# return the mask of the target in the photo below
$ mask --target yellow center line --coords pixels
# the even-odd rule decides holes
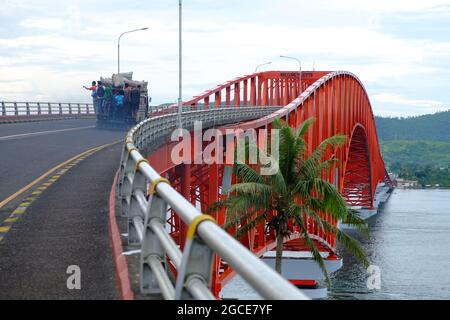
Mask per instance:
[[[24,209],[18,209],[14,210],[12,214],[15,215],[20,215],[24,214],[26,210]]]
[[[9,203],[29,190],[40,182],[48,176],[52,174],[63,167],[72,162],[80,157],[87,155],[90,153],[94,153],[103,149],[124,141],[120,140],[112,143],[107,144],[90,149],[75,156],[52,168],[38,178],[16,192],[10,196],[0,202],[0,209],[7,205]]]
[[[7,233],[10,229],[10,227],[0,227],[0,233]]]

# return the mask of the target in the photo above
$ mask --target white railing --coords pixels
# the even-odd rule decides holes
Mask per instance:
[[[118,195],[121,200],[122,214],[128,218],[128,244],[141,247],[140,266],[140,288],[142,294],[160,294],[166,299],[216,299],[211,292],[212,268],[215,253],[226,262],[265,299],[304,300],[308,299],[303,293],[262,261],[213,221],[211,217],[203,214],[171,186],[169,182],[159,175],[144,157],[165,143],[177,125],[177,116],[173,114],[159,116],[145,120],[131,130],[127,136],[123,151],[119,174]],[[183,113],[183,128],[192,129],[195,121],[202,121],[204,128],[261,118],[275,111],[279,107],[244,108],[220,108]],[[182,252],[167,231],[166,226],[167,212],[170,207],[189,228],[185,247]],[[168,258],[177,271],[176,281],[169,274]]]
[[[95,113],[93,104],[89,103],[61,103],[27,102],[0,102],[0,118],[5,117],[10,117],[53,116],[79,116],[94,115]]]

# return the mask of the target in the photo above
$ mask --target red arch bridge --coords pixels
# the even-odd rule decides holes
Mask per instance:
[[[203,93],[183,103],[183,127],[193,132],[196,121],[202,121],[202,131],[212,127],[226,131],[226,129],[270,129],[274,119],[283,119],[293,128],[298,128],[304,120],[314,116],[317,121],[307,135],[309,153],[325,139],[336,134],[346,134],[348,138],[345,146],[338,149],[335,154],[343,165],[329,172],[328,178],[339,190],[349,205],[360,210],[364,218],[373,215],[381,204],[387,200],[391,186],[380,151],[372,109],[367,93],[359,79],[349,72],[278,72],[272,71],[248,75],[225,83]],[[210,205],[225,196],[222,191],[236,181],[228,161],[223,161],[234,149],[235,139],[224,141],[224,147],[215,153],[215,161],[209,162],[205,160],[179,163],[171,155],[179,143],[170,139],[178,124],[175,105],[163,112],[157,113],[130,131],[124,149],[119,180],[119,189],[123,212],[129,219],[129,243],[142,244],[141,289],[145,292],[152,292],[170,284],[154,277],[158,270],[165,270],[171,273],[189,273],[190,268],[204,269],[205,279],[217,297],[224,285],[234,276],[238,263],[231,265],[219,255],[207,257],[206,253],[202,254],[191,248],[193,224],[197,225],[199,212],[205,212]],[[302,239],[294,228],[290,239],[285,239],[283,262],[283,276],[295,284],[311,288],[311,295],[323,295],[323,290],[315,286],[324,277],[313,260]],[[269,265],[274,265],[275,234],[266,230],[264,222],[239,240],[242,244]],[[336,240],[334,236],[325,232],[309,220],[308,229],[326,262],[326,266],[331,273],[342,267],[342,260],[336,252]],[[192,159],[198,159],[209,145],[204,142],[192,141]],[[197,265],[182,258],[179,252],[187,247],[197,256]],[[219,225],[226,223],[226,213],[222,210],[214,218]],[[159,258],[158,268],[147,258],[156,254]],[[151,224],[152,217],[158,217],[160,223],[157,228]],[[161,243],[165,231],[170,244]],[[146,239],[158,239],[154,244],[145,244]],[[332,224],[340,223],[328,218]]]

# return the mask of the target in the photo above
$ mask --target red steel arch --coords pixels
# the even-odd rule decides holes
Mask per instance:
[[[233,106],[280,106],[279,110],[265,117],[253,121],[227,126],[227,128],[251,129],[270,128],[273,121],[278,118],[284,118],[293,129],[299,127],[304,120],[314,116],[317,122],[308,134],[309,153],[323,140],[336,134],[346,134],[348,138],[345,147],[338,149],[335,155],[341,160],[342,166],[331,171],[328,176],[329,181],[335,184],[351,206],[373,208],[375,194],[378,184],[388,181],[383,160],[380,151],[374,117],[368,95],[360,80],[350,72],[301,72],[271,72],[258,73],[242,77],[218,86],[184,103],[184,105],[193,108],[211,108]],[[171,153],[174,143],[169,143],[148,156],[149,163],[161,174],[168,177],[175,188],[194,204],[204,210],[221,197],[221,186],[229,171],[225,165],[187,164],[176,166],[171,159]],[[263,224],[240,241],[259,256],[275,247],[275,235],[266,232]],[[336,243],[334,237],[320,230],[310,221],[308,225],[309,232],[321,249],[330,253],[329,259],[337,259],[334,250]],[[223,285],[232,277],[233,272],[225,262],[217,260],[215,264],[214,291],[218,293]],[[172,213],[168,220],[174,239],[183,247],[186,228]],[[297,239],[295,233],[285,245],[286,249],[297,251],[306,250],[301,238]],[[220,212],[216,218],[219,224],[225,223],[225,212]]]
[[[344,178],[343,186],[341,192],[346,199],[348,204],[352,206],[358,206],[366,208],[371,208],[373,204],[372,179],[371,175],[370,164],[369,144],[364,127],[357,125],[354,130],[351,136],[351,141],[348,153],[348,159],[345,165]]]

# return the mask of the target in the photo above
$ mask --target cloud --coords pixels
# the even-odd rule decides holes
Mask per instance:
[[[422,99],[418,99],[411,97],[406,97],[398,94],[386,93],[381,93],[379,94],[370,95],[371,102],[374,107],[374,114],[381,116],[394,116],[398,117],[415,116],[422,114],[428,114],[442,111],[446,111],[450,108],[441,101]]]
[[[320,0],[307,4],[294,0],[273,1],[263,0],[253,2],[193,0],[185,3],[184,38],[184,98],[188,98],[227,80],[253,72],[257,64],[272,60],[272,65],[263,69],[298,69],[297,63],[278,58],[280,54],[295,56],[301,59],[305,68],[311,68],[314,60],[318,69],[351,71],[359,76],[369,91],[375,93],[375,109],[384,111],[391,105],[406,106],[402,97],[408,97],[408,90],[415,91],[416,111],[422,112],[426,101],[441,100],[448,104],[448,94],[436,98],[433,93],[423,91],[422,80],[429,87],[444,89],[445,79],[443,65],[450,65],[450,40],[445,38],[421,38],[389,31],[383,28],[383,19],[393,13],[444,12],[450,1],[386,1],[370,3],[353,0],[333,1]],[[121,62],[123,71],[134,70],[136,79],[148,80],[155,103],[175,101],[177,96],[178,23],[177,6],[154,0],[143,2],[131,0],[125,8],[121,2],[104,1],[100,4],[84,0],[71,0],[63,4],[45,0],[38,6],[32,1],[7,1],[5,6],[0,6],[0,13],[14,18],[10,23],[14,28],[14,34],[0,31],[0,82],[11,77],[21,80],[22,92],[8,93],[19,99],[70,99],[81,101],[90,97],[79,87],[99,77],[111,75],[117,69],[117,36],[125,30],[149,26],[149,31],[130,34],[122,39]],[[380,87],[387,87],[396,95],[388,97]],[[8,87],[1,87],[2,96]],[[397,30],[403,26],[400,21]]]
[[[61,19],[50,18],[44,19],[27,19],[21,22],[20,25],[25,28],[32,28],[39,29],[54,30],[62,28],[66,25],[65,21]]]
[[[367,11],[373,13],[402,12],[420,12],[435,11],[441,9],[446,6],[450,5],[450,0],[383,0],[371,1],[349,0],[341,0],[339,1],[331,1],[330,4],[338,7],[344,9],[353,8],[351,9],[356,10]]]
[[[413,107],[428,108],[439,108],[443,107],[444,103],[440,101],[430,100],[426,100],[406,98],[400,95],[396,94],[383,93],[381,94],[376,94],[371,96],[372,101],[376,102],[396,104],[397,105],[405,105]]]

